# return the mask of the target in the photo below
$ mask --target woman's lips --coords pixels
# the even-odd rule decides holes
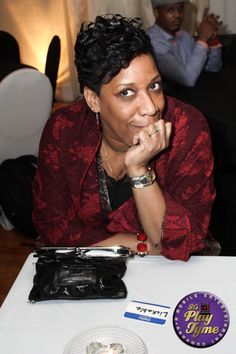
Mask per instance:
[[[138,126],[132,125],[132,127],[136,130],[141,130],[147,127],[145,126]]]

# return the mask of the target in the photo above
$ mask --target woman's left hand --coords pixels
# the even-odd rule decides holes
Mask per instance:
[[[171,122],[166,122],[162,119],[160,119],[156,122],[146,127],[133,136],[133,146],[128,149],[126,153],[124,162],[127,169],[128,175],[133,177],[141,175],[146,172],[147,165],[152,158],[168,147],[170,139],[171,131]]]

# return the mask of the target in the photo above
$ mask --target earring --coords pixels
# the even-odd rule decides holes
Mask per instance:
[[[99,125],[99,120],[100,122],[99,117],[99,113],[98,112],[94,113],[96,114],[96,120],[98,127]]]

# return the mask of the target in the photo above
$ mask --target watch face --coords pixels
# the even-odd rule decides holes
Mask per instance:
[[[150,174],[148,171],[143,178],[142,177],[141,183],[145,184],[150,183],[152,183],[152,179]]]
[[[173,316],[173,322],[175,330],[180,339],[187,344],[194,347],[201,348],[208,347],[218,343],[225,335],[229,326],[229,313],[226,306],[216,295],[206,292],[195,292],[186,296],[180,301],[175,309]]]
[[[147,171],[143,177],[142,178],[141,183],[147,185],[152,184],[155,178],[155,174],[153,177],[152,172],[153,171]]]
[[[148,170],[143,176],[130,178],[130,182],[132,187],[137,188],[143,188],[143,187],[151,185],[154,182],[155,178],[155,173],[152,169],[151,171]]]

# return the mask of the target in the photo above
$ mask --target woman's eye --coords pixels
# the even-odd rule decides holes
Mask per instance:
[[[135,94],[134,93],[131,89],[126,89],[122,91],[121,90],[120,95],[123,97],[129,97]]]
[[[158,82],[154,83],[150,85],[150,90],[153,91],[157,91],[161,90],[161,84]]]

